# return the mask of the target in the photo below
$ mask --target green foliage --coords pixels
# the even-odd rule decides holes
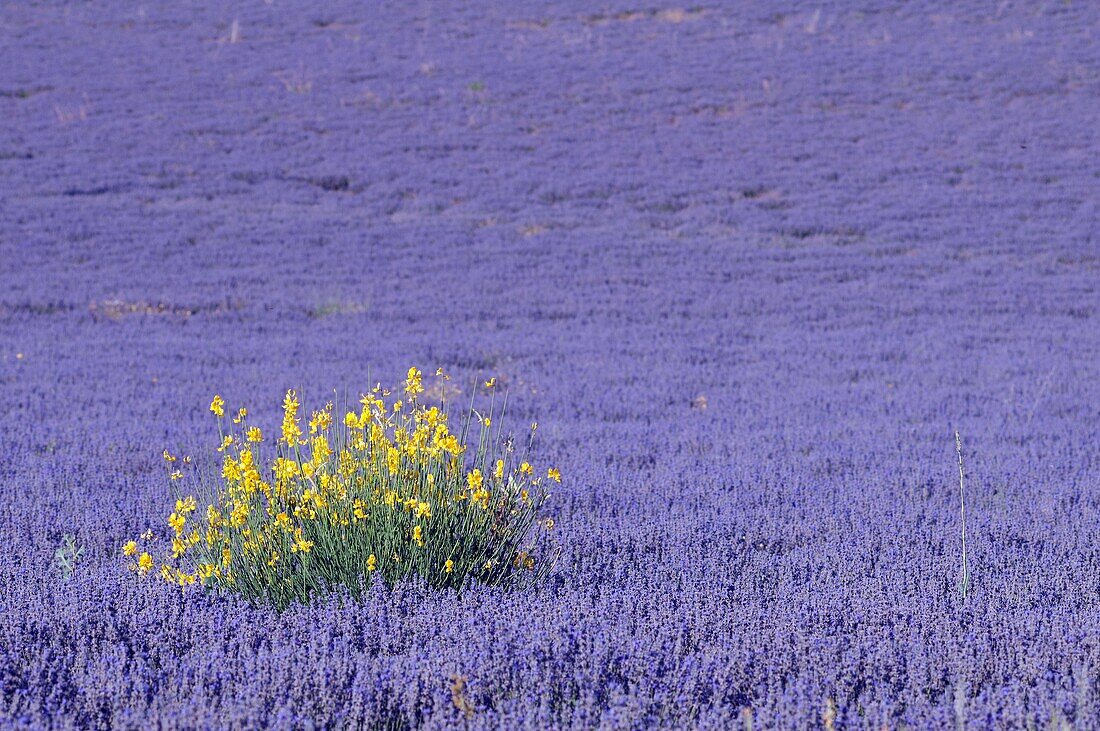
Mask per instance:
[[[76,565],[82,557],[84,552],[84,547],[77,544],[74,536],[70,534],[63,534],[63,544],[55,550],[54,564],[61,572],[62,578],[67,580],[75,569]]]

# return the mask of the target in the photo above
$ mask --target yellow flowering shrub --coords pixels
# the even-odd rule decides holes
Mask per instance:
[[[537,580],[549,573],[554,557],[548,534],[553,520],[539,518],[551,484],[562,481],[557,468],[536,476],[529,454],[537,424],[533,424],[522,448],[498,426],[494,435],[495,378],[483,384],[490,395],[487,415],[474,410],[474,400],[453,432],[442,370],[438,404],[424,404],[423,373],[410,367],[401,393],[395,395],[377,386],[338,419],[331,401],[304,421],[296,392],[286,392],[280,434],[273,440],[249,422],[246,408],[227,421],[224,400],[215,395],[209,410],[218,418],[220,470],[210,487],[208,475],[194,475],[207,485],[200,500],[181,493],[167,519],[168,533],[158,573],[146,548],[154,536],[149,532],[121,547],[131,569],[143,575],[153,573],[182,588],[192,585],[239,593],[255,601],[268,601],[280,607],[344,585],[355,595],[377,578],[391,584],[415,574],[432,586],[460,588],[469,582],[508,584]],[[178,459],[163,453],[174,485]]]

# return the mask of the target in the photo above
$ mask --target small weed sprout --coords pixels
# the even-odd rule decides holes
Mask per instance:
[[[427,406],[421,370],[410,368],[400,394],[376,386],[351,409],[335,409],[331,401],[302,423],[297,393],[286,392],[280,436],[273,440],[249,422],[246,408],[227,417],[224,399],[217,395],[209,406],[219,423],[221,472],[215,477],[187,467],[188,461],[164,452],[170,482],[178,485],[193,476],[200,482],[199,499],[181,491],[167,522],[170,538],[159,563],[159,576],[181,587],[200,585],[283,607],[342,586],[355,595],[377,578],[391,584],[416,574],[432,587],[460,589],[470,582],[509,586],[539,580],[549,573],[556,555],[550,536],[553,520],[540,514],[552,484],[561,482],[560,472],[552,467],[537,475],[529,459],[537,425],[532,425],[522,449],[500,429],[508,399],[503,397],[498,414],[495,378],[483,383],[489,401],[487,410],[475,410],[473,394],[458,431],[453,433],[446,399],[445,374],[438,370],[438,403]],[[121,547],[131,570],[143,575],[154,572],[154,559],[137,540]]]
[[[968,597],[970,585],[970,575],[967,557],[966,534],[966,514],[964,472],[964,466],[960,433],[956,429],[955,438],[959,470],[960,490],[961,553],[961,575],[959,585],[961,594],[964,601]]]
[[[79,561],[82,557],[84,552],[84,547],[77,544],[74,536],[70,534],[63,534],[63,544],[55,550],[54,564],[61,572],[62,578],[66,580],[70,577]]]
[[[836,726],[837,710],[836,703],[832,697],[826,697],[825,706],[822,713],[822,726],[825,731],[835,731]]]

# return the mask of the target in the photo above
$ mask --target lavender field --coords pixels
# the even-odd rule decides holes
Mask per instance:
[[[178,3],[9,3],[0,10],[0,728],[755,729],[1100,728],[1100,5],[1088,2],[791,2],[654,5],[634,1],[303,3],[257,0],[202,8]],[[456,388],[496,375],[517,429],[537,419],[540,458],[565,476],[546,507],[562,550],[555,573],[532,588],[438,591],[415,581],[371,587],[362,602],[338,593],[282,611],[191,587],[186,591],[127,572],[119,546],[148,527],[162,529],[172,500],[161,453],[212,453],[218,436],[207,407],[214,392],[274,429],[288,387],[311,401],[401,380],[410,364],[453,372]],[[957,429],[965,463],[967,587],[963,579]],[[83,551],[68,571],[53,561],[67,534]]]

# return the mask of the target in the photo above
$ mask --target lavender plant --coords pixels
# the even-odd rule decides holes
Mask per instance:
[[[0,21],[0,729],[717,729],[1094,729],[1100,716],[1100,261],[1098,242],[1097,2],[782,1],[751,3],[618,0],[177,3],[7,2]],[[206,525],[205,504],[218,502],[224,457],[250,444],[232,420],[241,404],[256,407],[244,423],[263,429],[257,469],[272,487],[286,386],[296,386],[303,439],[332,384],[362,387],[366,363],[384,383],[400,383],[410,362],[447,368],[451,431],[459,438],[475,375],[497,374],[516,431],[538,417],[537,454],[569,477],[551,502],[561,554],[551,575],[518,591],[472,578],[460,590],[435,588],[417,573],[389,584],[376,568],[359,589],[340,585],[281,610],[223,587],[160,581],[161,564],[195,576],[201,545],[172,559],[174,499],[196,498],[182,537]],[[953,427],[963,443],[968,595],[960,600],[962,503]],[[51,560],[67,532],[85,549],[67,580]],[[226,403],[223,427],[239,441],[222,453],[209,405],[215,383]],[[318,555],[321,544],[289,509],[311,552],[280,550],[279,566]],[[333,395],[331,436],[362,404]],[[166,481],[162,447],[178,457]],[[465,459],[477,449],[476,416]]]

